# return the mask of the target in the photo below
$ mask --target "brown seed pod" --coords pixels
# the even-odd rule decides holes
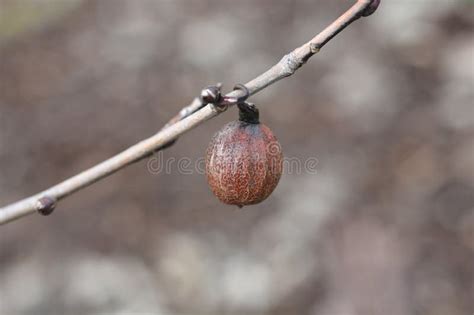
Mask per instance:
[[[208,147],[206,157],[206,170],[208,183],[213,192],[223,203],[240,206],[255,204],[264,200],[270,195],[277,185],[281,176],[283,158],[280,144],[269,128],[258,121],[258,109],[252,104],[244,103],[239,105],[240,113],[240,119],[229,123],[215,134]]]

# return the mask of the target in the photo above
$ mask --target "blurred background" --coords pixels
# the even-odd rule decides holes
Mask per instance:
[[[216,314],[403,315],[473,315],[474,304],[474,2],[465,0],[386,0],[372,17],[360,20],[339,35],[294,75],[251,98],[260,108],[262,121],[271,127],[281,143],[286,156],[299,162],[317,158],[316,172],[286,170],[275,192],[263,203],[240,210],[220,203],[210,192],[204,175],[195,171],[185,174],[172,165],[169,172],[151,173],[144,160],[64,200],[50,218],[34,215],[0,227],[0,314],[141,314],[212,315]],[[0,205],[4,205],[44,189],[115,154],[152,134],[210,83],[222,82],[228,91],[235,83],[248,81],[274,64],[285,54],[314,36],[355,2],[348,0],[246,0],[242,1],[104,0],[0,0]],[[165,161],[186,157],[194,161],[202,158],[212,134],[238,115],[234,108],[181,137],[161,158]]]

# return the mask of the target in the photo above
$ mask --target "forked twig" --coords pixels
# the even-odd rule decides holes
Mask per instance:
[[[179,136],[209,119],[218,115],[229,107],[203,103],[201,99],[196,98],[191,104],[181,110],[179,114],[172,118],[157,134],[134,145],[119,154],[92,167],[60,183],[37,194],[4,207],[0,209],[0,224],[4,224],[32,213],[38,212],[44,215],[51,214],[58,201],[81,189],[86,187],[101,179],[106,177],[129,165],[142,159],[157,151],[172,145]],[[322,47],[347,26],[361,17],[371,15],[378,7],[380,0],[358,0],[351,8],[310,41],[286,55],[275,65],[267,71],[245,84],[249,95],[253,95],[272,84],[291,75],[299,68],[312,56],[318,52]],[[235,90],[222,97],[229,99],[238,99],[242,97],[242,90]]]

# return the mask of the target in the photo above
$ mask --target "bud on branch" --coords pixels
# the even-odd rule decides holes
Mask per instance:
[[[366,17],[372,14],[376,11],[380,4],[381,0],[372,0],[372,1],[366,9],[362,12],[362,16]]]

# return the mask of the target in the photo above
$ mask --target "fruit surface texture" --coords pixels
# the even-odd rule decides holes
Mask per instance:
[[[206,170],[208,183],[212,191],[220,201],[227,204],[240,206],[256,204],[266,199],[276,187],[281,177],[283,164],[283,157],[280,144],[269,128],[261,123],[250,123],[241,120],[230,122],[215,134],[209,145],[206,155]]]

